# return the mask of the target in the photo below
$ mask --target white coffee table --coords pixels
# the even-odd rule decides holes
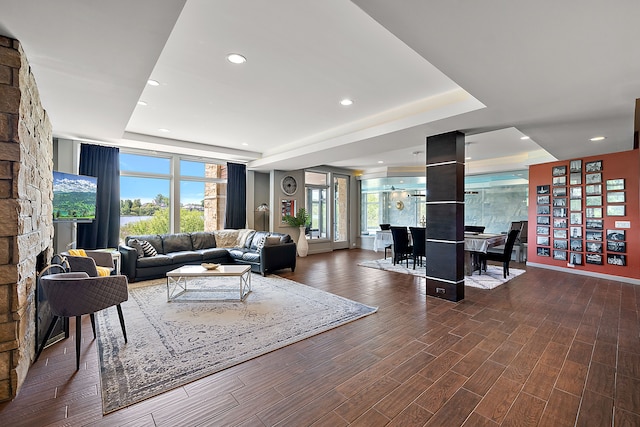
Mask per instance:
[[[166,273],[167,281],[167,301],[170,302],[175,300],[182,295],[188,293],[197,293],[201,296],[208,295],[220,295],[226,293],[236,293],[240,297],[232,300],[243,301],[251,291],[251,269],[249,265],[221,265],[216,269],[209,270],[199,265],[188,265],[173,270]],[[211,287],[189,287],[189,280],[196,278],[219,278],[222,277],[238,277],[238,287],[228,288],[216,286],[215,280],[211,280]],[[188,301],[201,300],[212,301],[231,300],[231,298],[212,298],[205,297],[196,299],[189,298]]]

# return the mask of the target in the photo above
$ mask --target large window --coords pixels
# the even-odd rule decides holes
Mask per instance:
[[[182,159],[178,156],[151,156],[133,153],[120,152],[121,219],[120,236],[122,240],[127,235],[150,234],[162,234],[180,231],[185,232],[208,230],[215,230],[223,227],[226,190],[226,165],[199,161]]]

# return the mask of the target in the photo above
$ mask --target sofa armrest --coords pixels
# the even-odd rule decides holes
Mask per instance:
[[[120,245],[118,249],[121,255],[121,274],[126,275],[130,281],[135,280],[136,274],[136,270],[138,255],[136,249],[129,246],[124,245]]]
[[[276,245],[265,246],[261,249],[260,256],[260,271],[263,275],[268,271],[273,271],[285,268],[289,268],[293,271],[295,270],[296,262],[296,245],[293,241],[289,243],[287,243]]]

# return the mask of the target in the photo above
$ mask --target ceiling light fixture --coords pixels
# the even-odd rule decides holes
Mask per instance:
[[[227,55],[227,60],[232,63],[237,64],[242,64],[246,62],[247,60],[245,56],[236,53],[232,53]]]
[[[594,137],[590,139],[590,141],[597,142],[597,141],[601,141],[607,138],[604,136],[596,136],[598,137]]]
[[[241,143],[242,146],[248,146],[249,144],[245,142]]]
[[[523,136],[519,139],[523,140],[527,140],[531,138],[528,136]]]
[[[381,164],[385,162],[381,160],[376,163]]]
[[[159,128],[161,129],[157,129],[161,132],[166,133],[170,132],[170,130],[165,128]]]
[[[148,105],[147,102],[143,101],[138,101],[137,104],[142,106],[146,106]]]
[[[351,106],[353,104],[353,100],[347,98],[340,100],[340,104],[343,106]]]
[[[158,86],[161,84],[157,81],[152,79],[149,79],[147,82],[148,85],[153,86]]]

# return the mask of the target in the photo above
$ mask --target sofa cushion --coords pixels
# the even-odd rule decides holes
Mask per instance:
[[[211,232],[191,232],[191,239],[192,245],[194,250],[206,249],[211,248],[216,248],[215,234]]]
[[[191,241],[191,236],[187,233],[177,233],[175,234],[167,234],[162,236],[163,242],[164,253],[167,254],[174,252],[187,251],[192,251],[193,247]]]
[[[280,239],[280,243],[284,244],[285,243],[294,242],[289,234],[281,233],[273,232],[275,233],[271,233],[271,237],[279,237]]]
[[[260,253],[258,252],[248,251],[243,254],[241,259],[244,261],[251,262],[260,262]]]
[[[178,251],[176,252],[172,252],[165,255],[170,258],[172,263],[174,264],[193,263],[197,263],[202,261],[202,254],[196,251]]]
[[[171,265],[171,260],[168,256],[163,254],[160,254],[153,257],[146,257],[142,258],[137,261],[137,268],[144,268],[162,266]]]
[[[229,259],[229,254],[227,249],[223,248],[209,248],[205,249],[202,249],[194,251],[202,255],[202,260],[207,262],[213,260],[223,262],[227,262]]]
[[[233,259],[242,259],[244,254],[249,250],[245,248],[229,248],[231,249],[227,249],[229,256]]]

